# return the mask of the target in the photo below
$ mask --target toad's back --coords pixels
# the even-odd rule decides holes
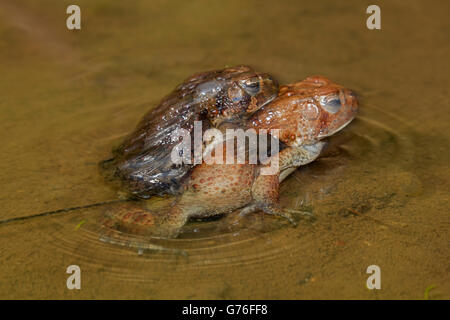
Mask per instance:
[[[202,121],[203,130],[226,121],[236,122],[244,119],[276,96],[278,89],[277,83],[268,75],[258,73],[246,66],[239,66],[196,74],[187,79],[161,101],[157,107],[153,109],[144,116],[133,133],[128,136],[118,149],[114,153],[114,158],[103,162],[103,167],[109,168],[109,172],[122,181],[127,190],[137,197],[147,198],[154,194],[174,194],[180,191],[184,180],[188,175],[193,165],[188,164],[176,165],[172,162],[171,157],[172,149],[180,142],[172,139],[172,134],[180,129],[188,130],[192,136],[195,121]]]

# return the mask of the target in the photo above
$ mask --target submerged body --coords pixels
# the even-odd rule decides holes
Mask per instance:
[[[280,129],[279,140],[287,146],[273,157],[278,157],[279,167],[274,175],[261,175],[264,164],[211,164],[203,163],[195,167],[186,182],[183,193],[168,213],[153,213],[130,203],[122,204],[118,210],[111,212],[105,222],[105,226],[130,233],[161,237],[176,237],[182,227],[190,217],[204,217],[226,213],[242,208],[241,214],[258,210],[285,217],[294,223],[293,211],[279,207],[279,184],[292,172],[299,167],[315,160],[319,155],[325,144],[322,140],[341,130],[356,116],[358,105],[356,98],[351,91],[333,83],[323,77],[310,77],[301,82],[281,87],[277,98],[254,114],[245,124],[245,128],[252,128],[258,131],[265,129]]]

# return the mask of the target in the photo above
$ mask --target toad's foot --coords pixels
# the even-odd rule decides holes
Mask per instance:
[[[274,215],[280,216],[287,219],[290,223],[296,226],[297,224],[293,216],[289,211],[285,210],[282,209],[277,206],[273,205],[259,205],[255,204],[242,209],[239,214],[240,218],[250,213],[257,212],[255,211],[261,210],[265,213],[269,214]]]
[[[311,220],[314,218],[311,212],[294,209],[286,208],[282,208],[277,205],[262,205],[254,204],[249,206],[248,206],[241,210],[238,216],[242,217],[248,214],[256,211],[261,210],[265,213],[273,215],[280,216],[286,219],[295,226],[297,225],[297,217],[306,218],[304,219]]]
[[[284,209],[280,209],[283,211],[292,215],[293,215],[299,219],[304,219],[310,221],[316,220],[315,219],[315,217],[312,212],[297,209],[285,208]]]

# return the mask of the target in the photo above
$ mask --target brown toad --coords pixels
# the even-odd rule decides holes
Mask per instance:
[[[318,157],[325,143],[323,140],[339,131],[355,118],[358,108],[357,99],[351,91],[330,81],[324,77],[317,76],[308,78],[301,82],[281,87],[277,98],[259,110],[247,121],[246,128],[253,128],[258,132],[268,129],[280,129],[279,139],[286,147],[273,157],[278,157],[279,165],[277,172],[271,175],[262,175],[261,170],[268,165],[256,164],[209,164],[205,162],[195,167],[186,182],[183,192],[169,212],[157,213],[151,212],[151,208],[145,209],[132,203],[121,204],[117,210],[110,212],[104,222],[106,227],[129,233],[161,237],[176,237],[184,224],[192,217],[206,217],[230,212],[243,207],[242,214],[258,210],[271,214],[282,216],[293,222],[292,210],[281,208],[279,204],[279,184],[297,168],[313,161]],[[220,143],[215,146],[221,148],[224,144]]]
[[[140,122],[134,132],[130,134],[114,153],[114,158],[104,161],[102,165],[106,173],[117,178],[122,181],[122,186],[134,196],[145,199],[155,194],[178,194],[184,180],[193,166],[186,164],[177,167],[171,160],[171,151],[178,142],[171,139],[171,134],[177,130],[184,129],[193,132],[194,121],[203,121],[203,130],[219,126],[222,122],[240,123],[244,122],[257,110],[277,96],[278,90],[278,84],[270,75],[257,72],[247,66],[238,66],[195,74],[184,81],[171,93],[162,100],[157,107],[149,111]]]

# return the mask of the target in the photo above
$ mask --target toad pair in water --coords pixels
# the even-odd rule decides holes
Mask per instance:
[[[129,193],[139,198],[146,199],[153,195],[173,194],[177,200],[168,212],[154,212],[142,201],[138,205],[129,202],[118,205],[107,213],[102,222],[104,227],[128,233],[158,237],[176,237],[184,224],[192,217],[200,218],[227,213],[241,209],[241,215],[260,210],[266,213],[282,216],[295,224],[294,215],[306,213],[279,207],[279,184],[291,173],[299,167],[316,160],[325,145],[324,139],[339,131],[352,121],[358,111],[358,102],[351,91],[320,76],[309,77],[300,82],[279,87],[271,75],[258,73],[245,65],[225,69],[197,74],[189,78],[180,85],[155,108],[146,114],[136,129],[115,152],[115,157],[104,162],[110,173],[119,178]],[[261,174],[264,164],[224,164],[175,165],[171,160],[171,151],[178,142],[171,139],[171,133],[180,128],[193,132],[194,121],[203,121],[203,128],[237,128],[263,130],[279,129],[279,140],[283,146],[280,153],[270,155],[279,159],[278,171],[270,176]]]

